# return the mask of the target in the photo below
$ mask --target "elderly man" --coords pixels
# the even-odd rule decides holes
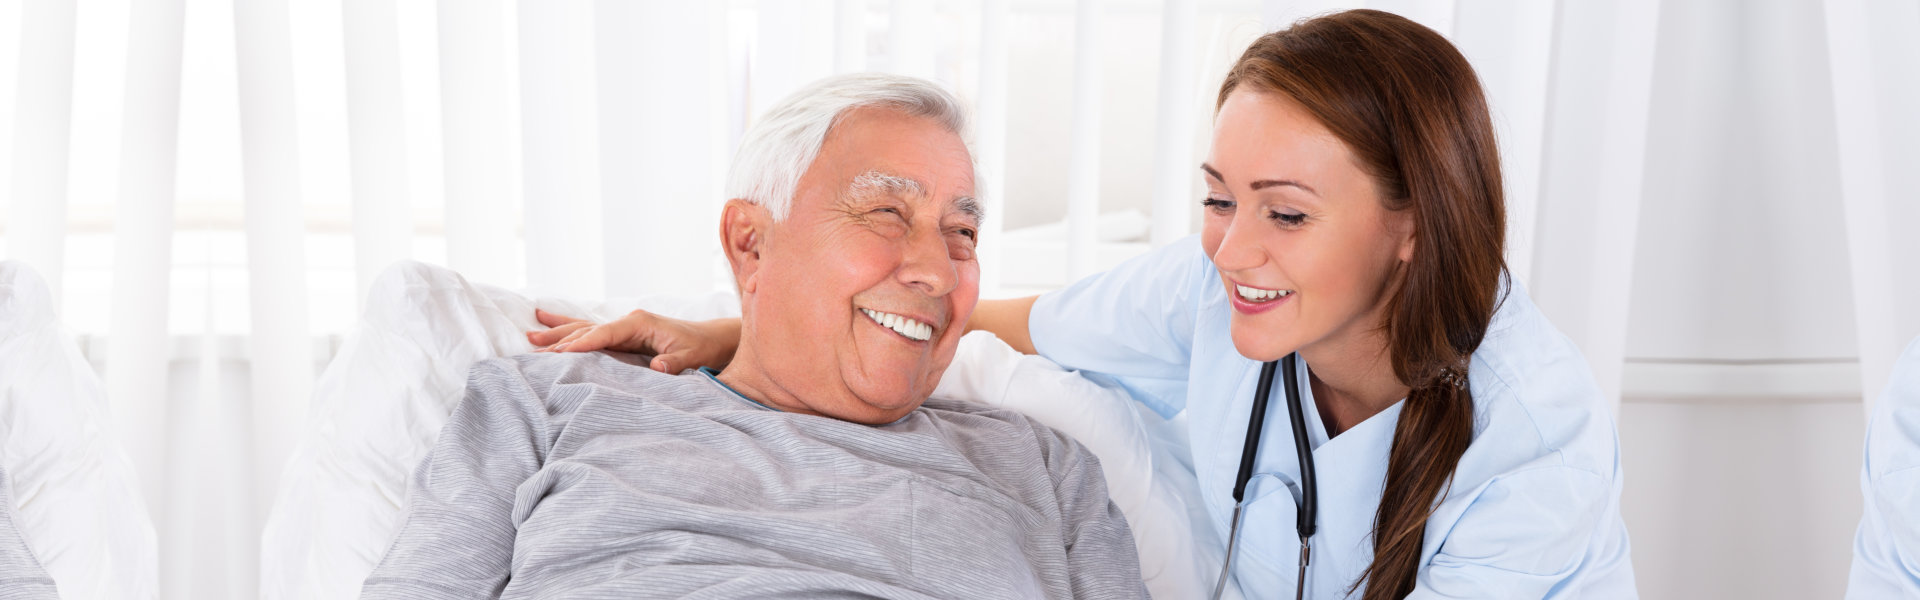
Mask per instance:
[[[1097,460],[1073,440],[1010,411],[927,399],[951,359],[979,290],[974,245],[979,216],[961,112],[954,98],[928,82],[896,76],[859,75],[826,79],[785,100],[749,132],[734,165],[719,233],[743,302],[739,351],[724,372],[691,369],[672,376],[602,354],[534,354],[484,362],[471,372],[467,392],[412,483],[405,527],[362,589],[367,598],[868,596],[895,598],[1144,597],[1128,525],[1108,498]]]

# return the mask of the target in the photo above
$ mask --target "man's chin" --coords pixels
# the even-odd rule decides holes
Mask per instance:
[[[873,386],[858,393],[856,411],[863,413],[853,420],[873,424],[891,422],[919,407],[925,400],[931,389],[921,390],[916,386]]]
[[[894,422],[907,415],[920,406],[921,402],[916,401],[904,403],[891,403],[879,404],[873,403],[863,404],[853,411],[858,414],[840,415],[836,417],[846,421],[872,425],[882,425]]]

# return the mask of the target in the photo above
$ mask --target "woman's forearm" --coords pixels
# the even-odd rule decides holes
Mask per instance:
[[[984,330],[989,331],[1018,351],[1028,354],[1037,354],[1032,342],[1028,322],[1032,307],[1039,296],[1030,296],[1021,298],[990,300],[983,299],[978,302],[967,323],[967,331]]]

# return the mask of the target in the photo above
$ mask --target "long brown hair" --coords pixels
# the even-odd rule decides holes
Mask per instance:
[[[1470,354],[1479,346],[1498,303],[1503,276],[1504,204],[1496,138],[1481,87],[1468,61],[1442,35],[1403,17],[1375,10],[1352,10],[1309,19],[1257,39],[1232,68],[1220,90],[1217,107],[1240,87],[1285,95],[1298,102],[1353,152],[1362,168],[1377,181],[1386,209],[1411,212],[1416,246],[1411,261],[1398,271],[1383,326],[1395,376],[1411,390],[1400,413],[1375,523],[1373,562],[1353,587],[1366,583],[1363,600],[1401,598],[1413,590],[1428,518],[1450,488],[1452,473],[1472,440],[1473,406],[1465,375]]]

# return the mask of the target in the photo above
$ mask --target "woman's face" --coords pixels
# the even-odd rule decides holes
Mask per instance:
[[[1411,213],[1386,210],[1374,180],[1345,145],[1293,99],[1281,94],[1243,89],[1232,92],[1217,114],[1209,156],[1203,167],[1208,187],[1201,243],[1219,272],[1232,308],[1231,335],[1237,350],[1248,358],[1267,362],[1326,341],[1341,346],[1383,326],[1384,306],[1398,267],[1411,259],[1413,245]]]

